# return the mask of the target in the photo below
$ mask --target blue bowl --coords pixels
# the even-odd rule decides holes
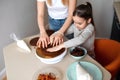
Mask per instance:
[[[72,58],[76,59],[77,60],[84,58],[86,56],[87,53],[87,50],[83,47],[78,46],[78,47],[72,47],[72,48],[70,48],[70,54],[72,56]],[[76,48],[78,49],[78,51],[74,51]],[[82,55],[79,54],[82,53]],[[77,55],[75,55],[76,53]],[[74,52],[73,51],[74,51]],[[73,54],[74,53],[74,54]]]

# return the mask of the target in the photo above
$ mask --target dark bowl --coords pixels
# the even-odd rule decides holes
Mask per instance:
[[[85,48],[81,47],[74,47],[70,49],[70,55],[75,59],[80,59],[84,58],[87,53],[87,50]]]

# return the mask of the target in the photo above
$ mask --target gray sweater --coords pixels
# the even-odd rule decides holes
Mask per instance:
[[[94,49],[94,45],[95,33],[94,26],[92,24],[88,24],[88,25],[85,29],[81,30],[78,30],[73,23],[68,30],[67,29],[66,34],[69,34],[74,33],[74,38],[66,41],[64,43],[65,47],[68,48],[77,46],[81,46],[85,48],[89,51],[93,51]]]

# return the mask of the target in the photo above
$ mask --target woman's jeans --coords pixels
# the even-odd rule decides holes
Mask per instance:
[[[49,16],[49,25],[50,29],[56,31],[60,29],[63,25],[66,19],[67,18],[63,19],[54,19]]]
[[[67,18],[63,19],[54,19],[49,16],[49,27],[51,30],[58,31],[63,25],[66,19]],[[73,34],[71,34],[69,35],[65,36],[69,39],[73,38]]]

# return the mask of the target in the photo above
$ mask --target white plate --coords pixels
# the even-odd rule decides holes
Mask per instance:
[[[44,74],[53,73],[56,77],[57,79],[55,80],[62,80],[62,76],[61,72],[57,69],[53,67],[45,67],[47,68],[43,68],[35,72],[34,76],[33,74],[33,79],[31,80],[37,80],[37,79],[39,75],[40,74]]]
[[[93,76],[93,80],[102,80],[102,71],[94,64],[90,62],[84,61],[80,61],[79,63],[88,73]],[[68,67],[67,72],[67,79],[70,80],[77,80],[76,77],[76,68],[75,70],[77,63],[78,65],[78,62],[75,62],[73,63]]]

